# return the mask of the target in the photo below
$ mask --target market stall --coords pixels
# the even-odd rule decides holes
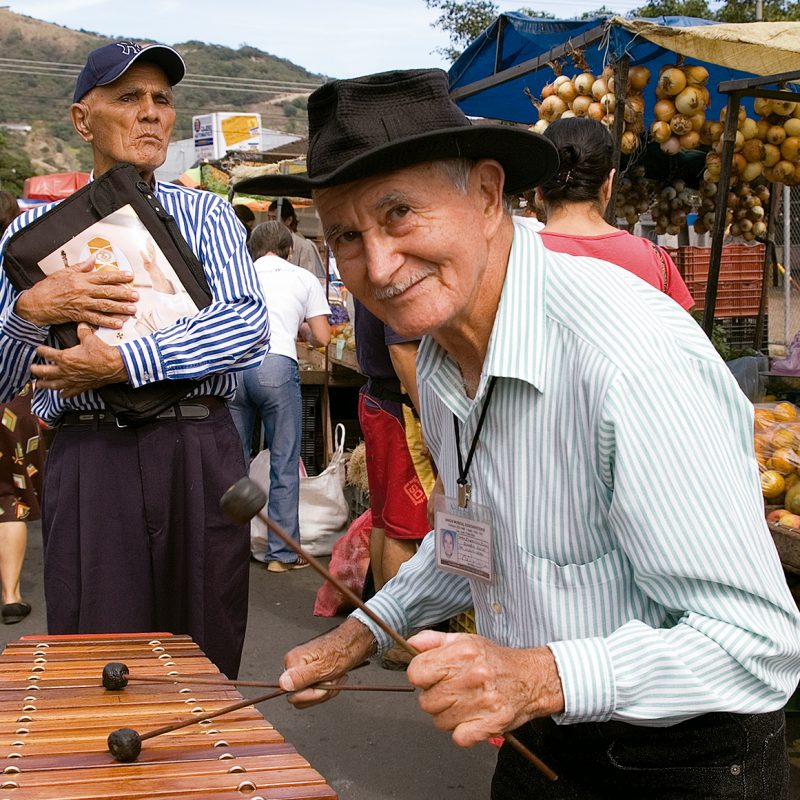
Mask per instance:
[[[800,23],[759,23],[723,25],[686,17],[662,17],[650,20],[626,20],[619,17],[588,20],[540,20],[521,14],[503,14],[476,39],[450,70],[451,95],[467,114],[530,124],[539,132],[560,116],[588,116],[607,123],[619,144],[618,181],[608,220],[622,219],[632,229],[643,213],[651,213],[657,234],[679,235],[675,258],[703,312],[703,326],[710,336],[715,323],[724,322],[738,345],[761,346],[765,324],[763,306],[765,259],[772,254],[763,247],[775,209],[769,199],[776,184],[793,182],[800,153],[793,150],[800,128],[785,94],[770,98],[792,78],[771,73],[796,64],[800,48]],[[714,233],[711,249],[691,247],[686,222],[692,220],[695,234]],[[724,121],[734,91],[737,105],[726,131]],[[748,83],[754,75],[770,75],[755,87]],[[778,106],[764,103],[785,102],[786,113]]]

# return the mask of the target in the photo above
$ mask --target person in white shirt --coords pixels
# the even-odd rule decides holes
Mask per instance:
[[[299,476],[301,417],[301,393],[295,341],[299,334],[315,347],[324,346],[330,341],[331,331],[328,319],[330,309],[320,282],[309,272],[287,261],[292,245],[291,231],[279,221],[269,221],[256,226],[247,242],[268,306],[271,323],[271,348],[259,368],[242,373],[230,409],[244,447],[246,462],[249,458],[255,417],[259,415],[265,429],[266,445],[270,452],[269,515],[299,542]],[[270,572],[282,572],[307,566],[307,562],[297,559],[296,555],[270,532],[268,540],[267,567]]]

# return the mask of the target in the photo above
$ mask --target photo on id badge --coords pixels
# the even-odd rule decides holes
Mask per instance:
[[[467,507],[460,507],[456,498],[438,495],[435,501],[435,549],[437,568],[489,583],[492,579],[492,541],[489,509],[479,504],[470,502]]]

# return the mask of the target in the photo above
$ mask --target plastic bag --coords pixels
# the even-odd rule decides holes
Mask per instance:
[[[368,509],[353,521],[344,536],[340,537],[334,544],[329,569],[331,573],[342,581],[357,596],[361,596],[370,560],[369,544],[372,525],[372,512]],[[342,593],[326,581],[317,592],[313,615],[324,617],[330,617],[352,610],[353,605]]]
[[[791,520],[791,527],[800,527],[800,411],[794,404],[785,401],[780,403],[756,404],[754,414],[754,447],[760,473],[762,491],[766,504],[782,506],[779,510],[797,516],[797,520]]]
[[[318,475],[300,478],[300,491],[299,521],[301,544],[307,552],[314,556],[323,556],[331,554],[334,543],[346,529],[349,510],[344,492],[345,476],[345,462],[344,451],[345,429],[342,424],[337,424],[335,435],[335,450],[331,461],[326,469]]]

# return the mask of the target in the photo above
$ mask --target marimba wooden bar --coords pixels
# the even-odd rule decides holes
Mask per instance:
[[[299,753],[252,706],[147,740],[136,763],[118,763],[107,750],[107,735],[118,728],[133,728],[141,733],[195,714],[201,715],[243,699],[233,685],[181,685],[179,675],[206,675],[225,680],[190,637],[166,634],[127,634],[89,637],[26,637],[7,646],[0,660],[0,800],[83,800],[156,798],[160,800],[187,800],[212,797],[221,800],[336,800],[337,795]],[[111,661],[125,662],[135,674],[176,677],[176,684],[130,684],[118,693],[102,688],[102,668]]]

